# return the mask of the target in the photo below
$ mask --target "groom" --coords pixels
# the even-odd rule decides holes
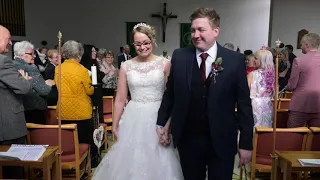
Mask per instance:
[[[170,74],[167,85],[158,114],[157,125],[157,131],[161,144],[169,144],[168,128],[165,126],[171,116],[171,125],[174,145],[178,148],[182,168],[185,180],[204,180],[206,176],[206,170],[208,169],[209,180],[228,180],[232,179],[235,154],[239,151],[240,161],[240,165],[247,163],[251,158],[251,153],[253,141],[253,119],[251,103],[245,69],[244,56],[236,52],[223,48],[216,42],[219,32],[220,17],[213,9],[205,8],[199,8],[190,16],[191,22],[191,34],[193,43],[195,47],[179,49],[175,50],[172,56]],[[239,150],[237,146],[237,141],[238,129],[240,131]],[[235,113],[235,105],[237,102],[237,117]]]

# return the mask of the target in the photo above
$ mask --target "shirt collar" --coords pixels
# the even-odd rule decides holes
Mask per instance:
[[[196,56],[197,58],[200,57],[201,54],[204,53],[208,53],[208,54],[211,58],[215,59],[217,55],[217,43],[215,42],[214,44],[208,51],[202,52],[200,50],[196,49]]]

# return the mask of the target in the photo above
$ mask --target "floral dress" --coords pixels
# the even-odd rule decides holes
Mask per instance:
[[[253,114],[254,120],[254,127],[258,126],[263,127],[272,127],[273,119],[273,104],[271,100],[273,96],[274,90],[274,81],[275,83],[274,69],[268,69],[264,70],[260,69],[258,69],[252,72],[252,78],[250,92],[250,97],[252,101]]]

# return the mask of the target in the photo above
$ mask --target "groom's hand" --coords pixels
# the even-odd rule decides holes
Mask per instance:
[[[239,149],[239,160],[240,158],[239,163],[239,167],[241,167],[243,165],[247,164],[251,159],[252,155],[252,151],[249,150]]]

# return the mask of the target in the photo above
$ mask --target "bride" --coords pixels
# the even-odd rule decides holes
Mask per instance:
[[[166,147],[160,144],[158,136],[156,132],[156,125],[158,110],[160,106],[165,87],[165,81],[169,71],[170,64],[169,60],[157,56],[152,53],[153,46],[156,44],[154,28],[144,23],[139,23],[134,27],[131,35],[131,39],[138,56],[122,63],[119,75],[118,84],[113,123],[113,134],[117,137],[117,141],[110,149],[97,168],[93,176],[94,180],[183,180],[183,176],[178,158],[172,144]],[[131,99],[123,112],[123,110],[127,99],[128,87],[131,95]],[[168,123],[165,128],[168,128]]]

